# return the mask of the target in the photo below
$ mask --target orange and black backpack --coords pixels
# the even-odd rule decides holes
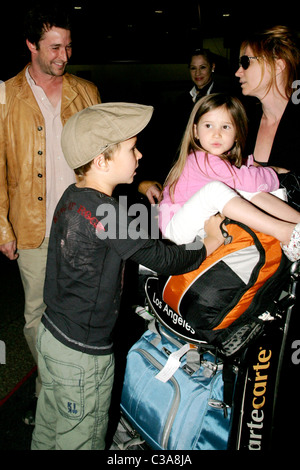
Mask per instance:
[[[149,277],[146,283],[146,292],[148,301],[158,320],[169,329],[187,341],[212,345],[224,356],[230,356],[238,352],[263,331],[266,324],[274,319],[274,309],[282,291],[288,283],[291,263],[282,252],[279,241],[272,237],[253,230],[242,224],[225,218],[223,229],[232,239],[231,243],[223,245],[205,259],[198,269],[185,274],[166,277]]]

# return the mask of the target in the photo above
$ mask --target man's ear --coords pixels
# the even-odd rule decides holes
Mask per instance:
[[[94,158],[94,164],[96,165],[97,169],[99,169],[106,172],[109,170],[108,160],[105,158],[103,154],[100,154],[100,155]]]
[[[27,38],[26,40],[26,44],[28,48],[31,53],[35,53],[37,52],[37,48],[35,43],[31,43]]]

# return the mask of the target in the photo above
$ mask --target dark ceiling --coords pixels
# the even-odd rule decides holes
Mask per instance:
[[[77,49],[84,61],[95,62],[114,60],[138,60],[146,62],[186,62],[188,50],[195,45],[201,45],[203,38],[223,37],[227,48],[239,47],[239,42],[247,32],[277,24],[285,24],[295,28],[299,27],[299,16],[296,10],[300,10],[297,6],[287,11],[274,6],[273,2],[266,2],[251,0],[246,8],[242,2],[205,0],[205,2],[194,0],[175,1],[171,0],[110,1],[98,2],[83,0],[72,0],[71,7],[77,7],[73,12],[76,26],[74,34],[76,40],[80,38]],[[92,47],[82,47],[82,41],[86,38],[91,41]]]
[[[285,24],[299,30],[299,5],[284,11],[281,3],[279,8],[272,2],[252,1],[247,3],[227,1],[207,1],[186,0],[178,2],[171,0],[147,0],[133,1],[107,0],[103,1],[77,0],[62,0],[60,4],[67,4],[71,9],[74,21],[73,36],[73,63],[82,64],[95,64],[116,61],[133,61],[159,63],[185,62],[187,58],[187,51],[195,45],[200,45],[205,38],[222,37],[226,48],[238,50],[240,40],[250,31],[278,24]],[[26,62],[26,50],[22,36],[22,11],[29,3],[17,4],[18,15],[14,3],[5,2],[1,9],[4,25],[1,29],[3,68],[0,75],[10,75],[19,70],[22,62]]]

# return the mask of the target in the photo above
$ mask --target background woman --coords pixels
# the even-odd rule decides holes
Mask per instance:
[[[216,66],[212,53],[207,49],[199,49],[199,48],[192,51],[189,58],[188,65],[190,76],[194,86],[190,90],[186,91],[179,96],[175,103],[177,125],[180,135],[174,134],[181,138],[187,124],[191,112],[195,103],[202,97],[209,94],[226,90],[219,90],[214,78],[214,74]]]

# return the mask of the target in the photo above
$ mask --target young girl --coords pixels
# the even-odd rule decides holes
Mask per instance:
[[[252,155],[243,164],[242,153],[247,133],[247,120],[244,108],[238,99],[224,94],[212,94],[201,99],[195,106],[192,112],[183,138],[179,157],[169,173],[164,188],[159,217],[161,231],[165,237],[179,244],[192,242],[197,234],[204,238],[204,221],[217,212],[225,216],[243,223],[266,234],[273,236],[281,242],[283,251],[290,260],[294,261],[300,258],[300,213],[278,198],[268,193],[279,189],[279,183],[276,172],[271,168],[255,166]]]

